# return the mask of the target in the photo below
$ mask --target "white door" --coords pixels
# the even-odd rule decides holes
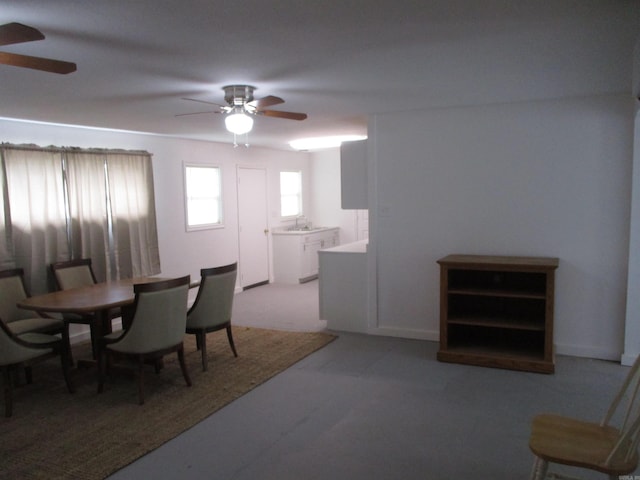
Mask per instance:
[[[238,167],[237,173],[238,183],[239,251],[239,263],[240,287],[245,288],[269,282],[268,225],[267,192],[267,173],[265,168]]]

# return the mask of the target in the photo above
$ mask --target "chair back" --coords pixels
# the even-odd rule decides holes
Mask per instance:
[[[91,285],[97,283],[91,265],[91,259],[78,259],[68,261],[55,263],[50,266],[55,280],[59,290],[64,290]]]
[[[10,323],[19,320],[33,317],[34,313],[17,307],[16,303],[28,297],[29,295],[24,283],[24,273],[22,268],[0,271],[0,319],[6,323]]]
[[[188,324],[189,328],[196,328],[200,327],[204,328],[228,322],[231,320],[237,272],[237,263],[224,266],[204,269],[201,270],[201,283],[194,303],[188,313]]]
[[[134,284],[135,297],[133,309],[133,314],[130,326],[121,339],[109,347],[115,350],[130,353],[146,353],[160,350],[174,346],[182,342],[185,334],[188,293],[190,281],[190,275],[178,278],[143,284]]]
[[[606,462],[607,465],[615,464],[621,461],[626,462],[633,458],[639,456],[637,451],[640,438],[640,396],[638,395],[640,388],[640,356],[638,356],[631,368],[620,390],[614,399],[600,425],[610,425],[614,422],[621,422],[617,425],[611,425],[619,428],[620,434],[619,438],[614,448],[609,455]]]

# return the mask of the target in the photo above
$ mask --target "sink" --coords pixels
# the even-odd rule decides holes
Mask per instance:
[[[289,231],[298,231],[303,232],[321,230],[325,227],[319,227],[299,226],[297,227],[293,226],[295,227],[290,227],[286,230]]]

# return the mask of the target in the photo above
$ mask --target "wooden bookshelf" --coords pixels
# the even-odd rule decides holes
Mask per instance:
[[[450,255],[439,260],[440,270],[440,348],[436,358],[441,361],[546,373],[554,373],[553,328],[554,302],[554,277],[560,260],[549,257],[479,256],[475,255]]]

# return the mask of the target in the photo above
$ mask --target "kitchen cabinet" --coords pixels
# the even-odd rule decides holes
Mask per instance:
[[[307,230],[281,230],[273,232],[273,253],[274,281],[281,283],[301,283],[312,280],[318,277],[319,264],[318,253],[321,249],[330,248],[339,245],[339,227],[326,227]]]
[[[438,360],[451,362],[545,373],[554,373],[553,329],[555,272],[559,263],[558,258],[542,257],[519,257],[460,255],[450,255],[439,260],[440,268],[440,348],[437,355]]]

